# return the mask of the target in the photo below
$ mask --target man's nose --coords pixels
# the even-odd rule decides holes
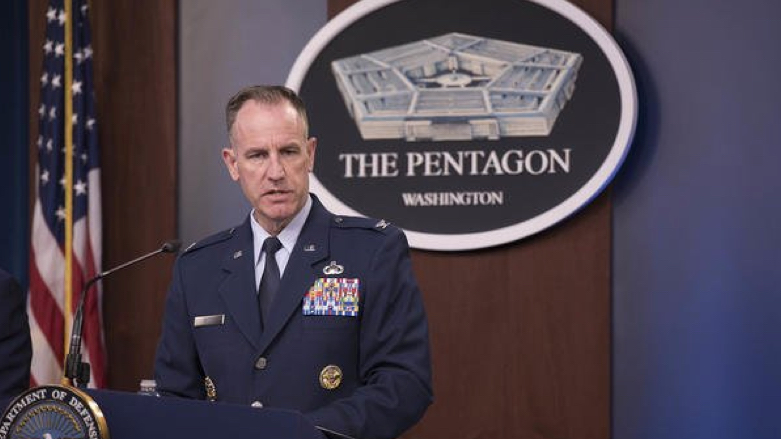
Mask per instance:
[[[285,175],[285,170],[279,154],[271,154],[269,158],[269,164],[267,172],[269,178],[276,180],[283,178]]]

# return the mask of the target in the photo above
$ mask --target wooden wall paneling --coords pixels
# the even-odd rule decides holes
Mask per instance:
[[[96,0],[90,2],[93,37],[95,88],[101,161],[103,205],[103,268],[108,269],[161,246],[164,241],[176,237],[176,155],[177,141],[176,92],[176,0]],[[108,358],[108,388],[126,390],[137,390],[138,380],[152,376],[153,360],[173,258],[166,255],[116,273],[104,280],[104,324]],[[32,167],[37,160],[33,139],[37,138],[37,113],[45,22],[46,0],[30,0],[29,5],[30,39],[30,150]]]
[[[93,43],[95,54],[96,93],[102,162],[104,229],[104,267],[111,267],[161,246],[163,242],[176,237],[177,132],[176,33],[176,0],[113,0],[92,2]],[[135,391],[140,379],[152,377],[154,355],[159,334],[165,296],[173,262],[173,256],[164,255],[113,275],[104,281],[104,312],[110,388]]]
[[[28,211],[31,225],[33,208],[35,198],[37,155],[37,148],[36,143],[38,135],[38,111],[40,103],[40,78],[42,73],[43,53],[43,47],[45,38],[47,1],[43,0],[29,0],[28,6],[29,62],[28,66],[29,78],[28,84],[29,90],[28,118],[29,122],[29,178],[30,198]]]
[[[357,0],[327,0],[327,13],[329,18],[333,18],[337,14],[353,4],[357,2]]]
[[[609,437],[610,389],[610,200],[603,195],[576,216],[548,231],[524,241],[492,249],[466,253],[413,252],[414,267],[424,294],[431,327],[436,401],[423,420],[406,437],[560,437]]]
[[[406,434],[405,438],[581,438],[610,438],[611,215],[612,207],[608,190],[574,216],[544,232],[521,241],[490,249],[455,253],[413,251],[414,268],[424,295],[430,324],[433,354],[435,402],[421,422]],[[612,24],[612,0],[582,0],[574,2],[610,30]],[[328,12],[331,17],[356,1],[328,0]]]

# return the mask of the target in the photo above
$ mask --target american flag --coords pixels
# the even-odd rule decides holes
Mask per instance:
[[[46,15],[46,31],[39,112],[37,187],[32,228],[30,260],[30,289],[28,309],[33,343],[32,385],[41,385],[60,382],[63,376],[63,367],[72,318],[85,282],[101,271],[102,236],[100,190],[100,176],[93,87],[91,38],[86,0],[72,0],[72,50],[71,61],[72,81],[67,81],[65,34],[68,17],[63,0],[51,0]],[[91,364],[90,386],[105,387],[105,357],[102,327],[100,290],[93,286],[85,302],[83,349],[84,360]],[[66,297],[66,225],[69,215],[72,219],[70,297]],[[66,122],[72,124],[72,178],[69,186],[64,165],[68,159],[64,130]],[[72,99],[72,116],[66,121],[65,88],[70,88]],[[72,214],[67,215],[66,192],[72,193]]]

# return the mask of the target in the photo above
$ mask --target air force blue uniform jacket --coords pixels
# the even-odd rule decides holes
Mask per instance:
[[[266,323],[261,321],[256,295],[252,235],[249,216],[242,226],[211,236],[187,249],[176,262],[155,363],[155,378],[162,393],[206,399],[205,378],[213,382],[217,401],[299,410],[317,426],[356,438],[395,438],[419,420],[432,400],[428,327],[420,292],[413,275],[406,238],[399,229],[372,219],[334,216],[313,196],[313,207],[292,252]],[[312,301],[323,282],[344,286],[357,282],[357,307],[330,307],[347,315],[329,315],[329,307],[314,307]],[[330,376],[329,386],[322,383],[322,375]]]

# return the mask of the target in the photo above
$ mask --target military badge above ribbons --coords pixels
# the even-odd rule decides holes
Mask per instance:
[[[106,420],[98,405],[89,395],[75,388],[60,386],[41,386],[26,391],[12,401],[3,414],[0,424],[0,439],[53,438],[86,439],[110,439]]]
[[[302,307],[303,315],[344,316],[357,317],[359,310],[359,285],[360,283],[358,278],[318,278],[310,288],[307,294],[304,298]]]

